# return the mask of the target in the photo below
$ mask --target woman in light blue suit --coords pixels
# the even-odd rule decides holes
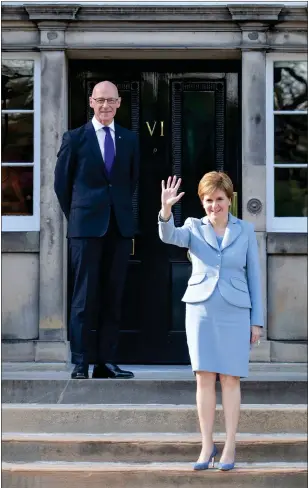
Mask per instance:
[[[177,194],[182,180],[173,177],[162,183],[162,207],[159,214],[159,236],[163,242],[189,249],[192,263],[192,273],[182,300],[186,303],[186,334],[192,368],[196,375],[197,385],[197,406],[202,438],[202,449],[194,470],[207,469],[211,460],[215,458],[217,450],[213,442],[213,431],[216,403],[216,375],[219,374],[222,388],[222,400],[225,418],[226,432],[226,440],[218,468],[222,470],[229,470],[234,467],[235,453],[235,440],[239,417],[241,397],[240,388],[240,377],[248,377],[250,344],[259,342],[263,319],[258,251],[256,236],[252,224],[233,217],[229,212],[233,194],[233,186],[229,177],[223,172],[212,172],[204,175],[199,184],[198,194],[206,214],[203,219],[188,218],[182,227],[175,228],[171,208],[185,193]]]

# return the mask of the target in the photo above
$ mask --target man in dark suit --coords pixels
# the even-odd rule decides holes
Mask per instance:
[[[55,182],[54,186],[61,208],[67,219],[70,256],[70,270],[72,281],[72,298],[70,314],[70,338],[72,361],[75,365],[71,378],[88,378],[88,370],[90,358],[89,343],[90,332],[101,311],[101,319],[99,323],[96,355],[98,359],[93,371],[92,378],[133,378],[133,373],[121,370],[114,362],[120,322],[122,297],[134,232],[134,224],[132,208],[132,197],[137,183],[139,167],[139,150],[137,136],[132,132],[114,123],[114,117],[121,103],[116,86],[107,80],[96,85],[89,100],[90,105],[94,111],[94,118],[85,125],[64,134],[55,170]]]

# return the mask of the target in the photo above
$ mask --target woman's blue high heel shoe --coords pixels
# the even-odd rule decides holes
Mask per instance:
[[[217,454],[218,453],[216,445],[214,445],[213,451],[208,461],[207,462],[197,463],[194,466],[194,470],[205,470],[209,468],[209,465],[212,459],[212,465],[214,468],[215,457]]]
[[[235,462],[231,463],[223,463],[219,462],[218,467],[219,470],[224,471],[228,471],[234,469],[235,465]]]
[[[233,463],[228,463],[230,464],[220,463],[218,465],[218,469],[222,471],[228,471],[234,469],[235,465],[234,461]]]

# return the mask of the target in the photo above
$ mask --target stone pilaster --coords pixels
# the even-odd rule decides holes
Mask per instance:
[[[254,223],[256,231],[262,232],[266,231],[266,146],[266,94],[265,51],[242,51],[242,151],[243,205],[243,218]]]
[[[44,361],[48,361],[47,351],[51,351],[50,358],[53,362],[58,355],[54,352],[59,349],[59,360],[63,362],[65,358],[66,325],[65,315],[66,305],[66,273],[64,269],[66,263],[64,256],[63,245],[65,241],[63,217],[53,189],[55,163],[57,158],[57,152],[61,143],[62,136],[67,126],[67,76],[66,57],[64,51],[48,50],[41,52],[41,201],[40,246],[40,279],[39,302],[39,342],[37,346],[37,360],[41,360],[43,350]]]
[[[243,50],[242,55],[242,176],[243,206],[243,219],[250,221],[254,224],[257,235],[261,270],[265,325],[263,341],[267,340],[267,263],[266,240],[266,124],[266,65],[265,52],[257,49],[254,43],[251,48]],[[264,350],[267,361],[270,352],[268,343],[259,347]],[[243,40],[249,41],[248,32],[243,30]],[[259,349],[255,349],[252,355],[258,357]]]

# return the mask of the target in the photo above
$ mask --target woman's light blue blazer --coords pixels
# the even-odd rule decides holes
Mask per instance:
[[[217,287],[224,300],[237,307],[250,308],[250,324],[263,327],[264,323],[261,288],[260,269],[258,250],[256,235],[252,224],[239,219],[230,214],[228,224],[220,248],[214,230],[207,216],[201,219],[193,218],[188,218],[182,227],[175,227],[173,216],[166,222],[159,221],[159,236],[164,243],[171,244],[189,249],[192,263],[192,274],[189,280],[188,285],[182,300],[187,303],[195,303],[205,301],[211,296]]]

